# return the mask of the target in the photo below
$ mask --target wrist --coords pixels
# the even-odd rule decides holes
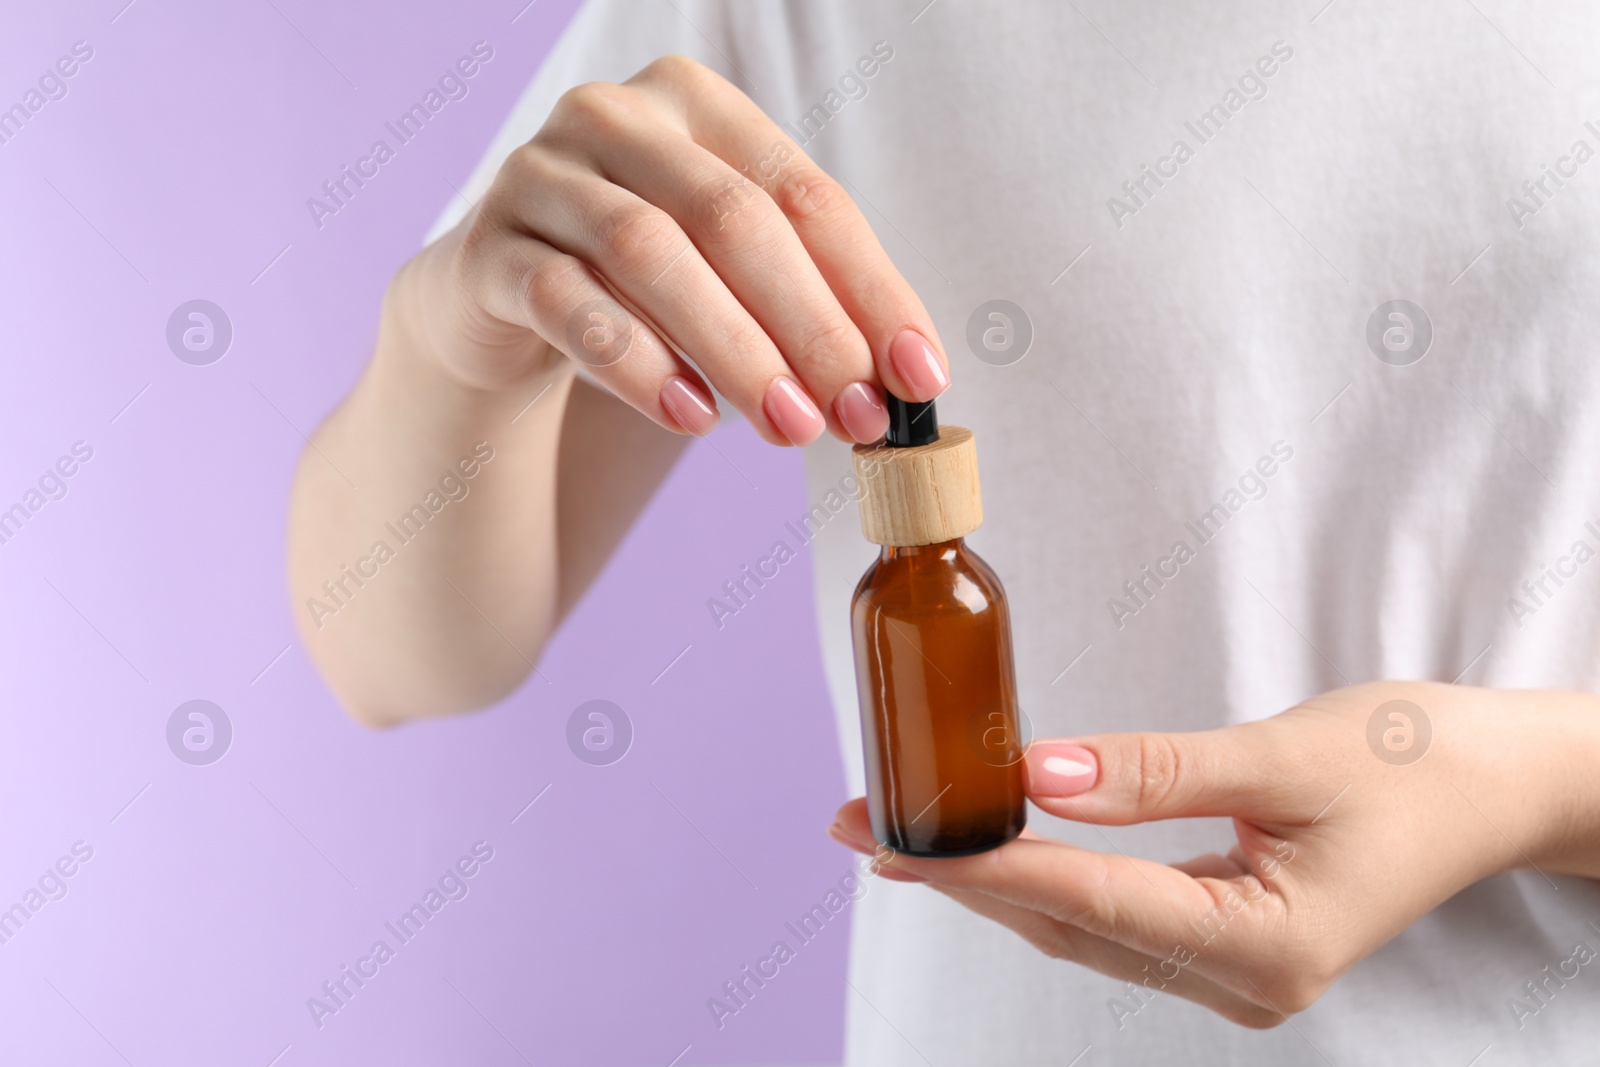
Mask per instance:
[[[1515,716],[1537,740],[1533,746],[1536,764],[1527,779],[1539,820],[1524,866],[1532,866],[1547,875],[1563,874],[1600,879],[1600,697],[1584,693],[1547,691],[1516,693]]]

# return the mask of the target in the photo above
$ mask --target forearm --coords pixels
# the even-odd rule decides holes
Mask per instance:
[[[1431,729],[1431,744],[1415,761],[1401,760],[1384,776],[1393,787],[1410,787],[1420,795],[1437,798],[1433,804],[1395,806],[1390,821],[1427,840],[1431,866],[1459,888],[1493,874],[1519,869],[1600,879],[1600,695],[1562,690],[1484,688],[1433,683],[1379,683],[1346,691],[1378,693],[1360,705],[1386,709],[1385,697],[1400,697],[1402,716],[1423,722],[1399,723],[1413,730]]]
[[[573,371],[560,359],[499,390],[473,389],[446,372],[399,310],[394,288],[385,306],[375,357],[354,391],[314,435],[297,470],[290,515],[290,580],[298,626],[311,653],[352,715],[375,725],[478,707],[508,692],[528,673],[556,620],[559,594],[555,497],[559,442]]]
[[[911,401],[932,400],[950,381],[931,318],[849,197],[740,91],[712,72],[679,55],[656,61],[624,85],[589,83],[564,94],[538,135],[510,154],[470,216],[402,269],[388,295],[377,353],[365,379],[322,429],[299,467],[292,506],[290,568],[297,618],[314,657],[343,701],[359,717],[376,723],[481,706],[508,692],[526,675],[555,625],[595,577],[690,436],[705,436],[718,423],[718,394],[772,445],[805,445],[830,430],[843,441],[875,442],[888,426],[884,390]],[[435,510],[418,533],[397,525],[478,443],[494,452],[463,498]],[[569,358],[588,368],[577,383]]]

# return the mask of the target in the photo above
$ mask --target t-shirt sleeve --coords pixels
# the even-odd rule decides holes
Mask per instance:
[[[538,131],[561,95],[572,86],[592,81],[623,82],[659,56],[676,53],[689,55],[748,90],[738,60],[740,31],[749,20],[730,11],[734,5],[715,0],[588,0],[579,9],[526,89],[457,197],[453,194],[424,241],[430,243],[459,223],[488,188],[506,157]]]

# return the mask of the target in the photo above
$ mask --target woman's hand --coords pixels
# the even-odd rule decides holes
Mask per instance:
[[[739,90],[692,60],[667,56],[621,85],[592,83],[568,91],[534,139],[511,154],[480,204],[452,231],[401,268],[386,293],[374,357],[363,379],[317,433],[297,472],[290,526],[290,573],[297,616],[307,647],[346,707],[362,721],[381,725],[484,706],[520,685],[561,620],[587,588],[679,454],[681,444],[660,431],[705,435],[718,422],[713,386],[771,443],[805,445],[829,428],[842,439],[873,442],[887,429],[884,388],[907,400],[930,400],[948,385],[949,375],[930,317],[848,196]],[[601,389],[574,379],[580,361]],[[389,532],[427,524],[426,537]]]
[[[807,445],[829,427],[842,439],[870,443],[886,431],[883,387],[908,400],[932,399],[948,385],[948,371],[930,317],[849,196],[739,90],[694,60],[669,55],[622,84],[590,83],[568,91],[533,140],[511,154],[477,211],[398,276],[387,307],[403,332],[420,336],[452,376],[470,386],[495,389],[558,366],[563,355],[584,363],[608,390],[667,429],[704,435],[718,420],[708,381],[771,443]]]
[[[1130,992],[1130,1014],[1158,990],[1181,995],[1244,1025],[1268,1028],[1307,1007],[1345,971],[1440,903],[1480,879],[1519,867],[1600,878],[1600,698],[1584,694],[1476,689],[1429,683],[1370,683],[1328,693],[1265,721],[1192,734],[1120,734],[1032,743],[1026,755],[1027,792],[1045,813],[1104,826],[1195,816],[1232,816],[1238,842],[1225,856],[1212,854],[1169,866],[1122,854],[1085,851],[1031,833],[992,852],[958,859],[911,859],[874,846],[863,800],[845,805],[830,833],[908,879],[922,880],[980,914],[1006,924],[1043,951],[1144,987]]]

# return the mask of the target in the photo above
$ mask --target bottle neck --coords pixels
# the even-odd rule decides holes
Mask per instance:
[[[964,548],[964,538],[956,538],[928,545],[908,546],[896,546],[886,545],[880,546],[880,561],[885,562],[898,560],[931,562],[940,559],[951,558]]]

